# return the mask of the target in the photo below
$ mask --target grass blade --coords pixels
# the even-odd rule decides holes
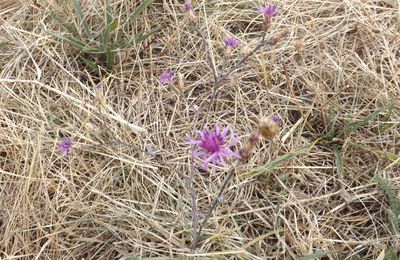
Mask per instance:
[[[381,113],[388,111],[390,112],[393,108],[395,104],[392,100],[388,105],[379,109],[365,117],[361,120],[350,123],[345,126],[344,131],[346,133],[354,132],[355,131],[362,126],[367,124]]]
[[[46,30],[43,30],[47,33],[53,36],[62,41],[64,41],[71,45],[74,49],[75,48],[80,51],[88,53],[97,54],[103,54],[106,52],[99,49],[100,48],[92,47],[88,46],[86,43],[74,37],[70,36],[66,36],[60,35],[54,32]]]
[[[112,68],[114,64],[115,55],[115,51],[114,51],[113,47],[106,47],[106,64],[108,69],[112,69]]]
[[[373,148],[371,148],[365,145],[354,143],[349,143],[349,145],[353,147],[360,148],[374,154],[375,155],[381,158],[390,160],[392,162],[396,164],[400,165],[400,163],[399,156],[395,154],[385,151]]]
[[[81,60],[90,68],[95,71],[98,71],[98,67],[95,63],[88,59],[87,59],[81,55],[78,55]]]
[[[309,260],[318,259],[322,257],[327,256],[327,253],[326,253],[322,251],[318,251],[312,254],[300,257],[299,256],[299,260]]]
[[[294,157],[305,153],[315,145],[318,140],[310,144],[300,148],[296,149],[293,151],[284,155],[282,155],[273,160],[267,164],[256,168],[252,171],[248,173],[243,175],[242,178],[246,179],[249,178],[256,177],[263,174],[267,173],[273,170],[283,163],[284,162]]]
[[[79,32],[78,28],[76,28],[75,24],[72,23],[60,17],[62,16],[56,13],[51,13],[50,16],[53,19],[60,25],[70,33],[75,36],[79,36]]]
[[[127,22],[128,22],[137,18],[147,7],[151,4],[153,0],[144,0],[146,1],[142,1],[144,2],[138,6],[128,19]]]
[[[384,191],[389,200],[390,207],[388,210],[388,221],[390,225],[391,229],[395,234],[399,234],[400,224],[399,220],[400,214],[400,200],[396,195],[391,188],[389,183],[385,180],[377,176],[376,176],[372,178],[372,182],[374,182],[380,185]]]
[[[70,36],[66,36],[60,35],[54,32],[46,30],[43,30],[47,33],[53,36],[62,41],[64,41],[70,44],[71,46],[80,50],[84,48],[86,45],[85,43],[80,40]]]
[[[83,27],[84,35],[85,33],[86,38],[90,40],[93,38],[90,32],[88,24],[85,17],[83,13],[80,5],[78,1],[79,0],[72,0],[72,1],[74,8],[78,15],[80,19],[80,23]]]
[[[155,33],[161,31],[161,29],[158,25],[157,27],[153,29],[148,33],[145,34],[141,33],[137,34],[135,37],[135,43],[139,43],[144,41],[149,37]]]
[[[335,146],[333,149],[334,154],[335,158],[335,164],[337,169],[340,174],[344,175],[345,173],[344,169],[343,162],[342,154],[339,148]]]
[[[105,0],[105,9],[106,21],[106,25],[110,24],[113,20],[112,9],[109,3],[109,0]]]

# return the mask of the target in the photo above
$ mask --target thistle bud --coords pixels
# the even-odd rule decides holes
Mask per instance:
[[[279,131],[279,127],[280,119],[278,116],[275,116],[271,117],[265,117],[259,120],[258,125],[258,129],[260,133],[263,137],[268,139],[271,140],[277,135]]]
[[[246,143],[244,147],[240,149],[239,154],[240,155],[242,160],[246,161],[250,158],[253,153],[255,146],[258,142],[260,139],[260,134],[258,130],[255,130],[250,136],[247,143]]]
[[[188,14],[188,20],[192,23],[194,24],[195,22],[196,24],[197,18],[193,12],[194,11],[189,11]]]
[[[191,23],[195,23],[197,21],[197,17],[195,15],[193,11],[193,6],[191,2],[191,0],[186,0],[183,6],[184,10],[187,14],[188,15],[188,19]]]
[[[268,31],[272,23],[272,17],[278,14],[279,11],[277,6],[271,5],[267,6],[258,8],[258,12],[263,14],[264,18],[263,20],[264,28],[265,31]]]
[[[269,41],[270,45],[276,45],[278,43],[289,34],[289,31],[287,30],[285,30],[271,37],[271,39]]]
[[[264,16],[263,23],[264,27],[264,31],[267,32],[271,26],[272,22],[272,20],[270,16]]]

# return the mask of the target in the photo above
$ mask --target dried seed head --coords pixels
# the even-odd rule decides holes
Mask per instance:
[[[229,58],[232,54],[232,48],[226,48],[224,52],[224,56],[227,58]]]
[[[252,40],[254,41],[244,42],[241,46],[241,47],[240,51],[242,55],[246,55],[252,52],[253,50],[258,44],[257,40]]]
[[[241,158],[241,160],[246,161],[250,158],[254,150],[254,145],[253,145],[249,142],[247,143],[246,143],[244,147],[243,147],[239,150],[239,154]]]
[[[238,74],[232,74],[231,78],[230,79],[229,86],[233,87],[237,85],[240,80],[240,78]]]
[[[270,45],[275,45],[281,41],[283,39],[289,35],[289,31],[287,29],[271,37],[271,39],[269,41]]]
[[[304,50],[305,46],[303,42],[297,41],[296,43],[295,41],[294,48],[297,53],[302,53]]]
[[[253,144],[251,145],[256,145],[260,139],[260,132],[257,130],[256,130],[250,135],[249,139],[249,143]]]
[[[268,139],[271,140],[278,134],[279,130],[279,122],[280,118],[276,116],[272,117],[265,117],[259,120],[258,124],[258,128],[260,133],[263,137]]]
[[[247,143],[246,142],[245,146],[240,149],[239,154],[240,155],[242,160],[246,161],[252,156],[255,146],[258,142],[260,139],[260,134],[258,130],[255,130],[250,136]]]

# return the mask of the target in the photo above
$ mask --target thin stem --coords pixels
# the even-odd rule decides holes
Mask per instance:
[[[197,231],[196,233],[198,223],[198,219],[197,200],[197,195],[194,186],[194,158],[192,154],[190,161],[191,165],[190,169],[189,186],[192,202],[192,219],[193,223],[192,230],[192,235],[195,241],[196,239],[197,241]]]
[[[232,164],[229,171],[228,175],[225,178],[217,196],[215,198],[211,206],[211,207],[206,216],[201,223],[198,230],[197,234],[194,236],[191,251],[192,252],[194,251],[197,245],[198,240],[201,234],[203,228],[207,223],[213,211],[216,207],[217,206],[221,196],[230,181],[234,175],[234,168],[237,166],[238,162],[237,160],[236,163]]]
[[[192,232],[193,236],[193,241],[191,251],[192,252],[196,249],[197,243],[201,234],[203,228],[207,223],[213,211],[216,207],[223,192],[227,186],[234,174],[233,168],[238,164],[234,163],[231,167],[231,169],[225,179],[216,198],[214,200],[209,211],[204,219],[199,226],[197,233],[195,231],[197,227],[198,223],[197,209],[196,200],[195,190],[193,185],[194,163],[193,157],[191,157],[190,189],[191,193],[192,201],[192,210],[193,228]],[[206,48],[206,52],[207,52],[210,59],[210,66],[214,77],[214,81],[213,90],[210,101],[208,102],[207,109],[205,114],[207,116],[214,101],[219,88],[220,83],[225,79],[237,69],[251,56],[257,51],[263,47],[265,43],[266,33],[265,31],[263,35],[259,44],[250,52],[243,57],[234,67],[229,70],[224,74],[220,76],[217,71],[216,67],[207,42],[205,38],[197,28],[194,28],[201,37]],[[195,126],[200,115],[199,110],[195,117]],[[206,116],[202,119],[202,124],[204,124],[204,120],[208,117]]]
[[[247,54],[232,68],[227,72],[219,77],[218,74],[214,73],[214,78],[215,80],[213,90],[210,101],[208,103],[206,113],[207,116],[213,103],[215,99],[219,88],[220,83],[225,79],[237,69],[251,56],[257,51],[263,47],[265,43],[266,33],[266,31],[263,35],[259,45],[256,46],[252,51]],[[205,40],[201,34],[200,34],[203,39],[204,42]],[[203,117],[206,118],[208,117]]]

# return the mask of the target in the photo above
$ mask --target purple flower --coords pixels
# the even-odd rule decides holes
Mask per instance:
[[[215,167],[217,164],[221,165],[225,165],[225,159],[231,157],[241,158],[239,154],[231,150],[230,148],[238,143],[239,141],[232,132],[229,126],[221,131],[218,124],[215,124],[213,130],[209,130],[206,126],[203,131],[199,131],[198,130],[199,134],[198,138],[189,140],[189,144],[193,145],[194,149],[192,153],[192,156],[198,157],[202,160],[204,169],[207,170],[210,163],[212,163],[212,173],[216,172],[215,171]],[[228,132],[231,132],[229,135]]]
[[[183,7],[184,7],[184,11],[187,12],[191,11],[193,8],[191,1],[192,0],[185,0]]]
[[[272,119],[276,124],[280,124],[281,123],[281,119],[278,115],[274,115],[273,114]]]
[[[57,151],[62,152],[65,154],[63,155],[68,155],[68,153],[72,150],[73,142],[71,139],[70,139],[67,138],[63,139],[61,143],[60,143],[58,148]]]
[[[237,39],[233,37],[226,37],[224,40],[225,46],[228,48],[234,48],[240,45],[240,41]]]
[[[174,74],[172,71],[167,71],[163,72],[160,76],[160,82],[163,84],[169,84],[173,82]]]
[[[267,17],[271,17],[277,15],[279,10],[278,11],[278,7],[274,5],[268,5],[270,6],[260,7],[258,8],[257,11]]]

